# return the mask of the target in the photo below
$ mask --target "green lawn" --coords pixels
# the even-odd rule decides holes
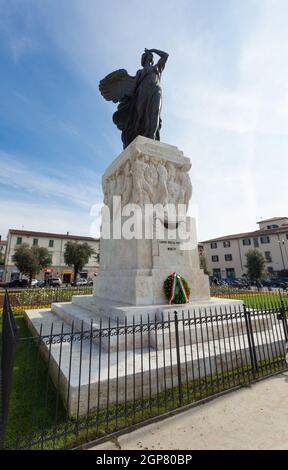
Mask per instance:
[[[278,292],[247,292],[243,291],[235,292],[227,290],[218,289],[211,291],[211,296],[221,298],[225,298],[243,300],[246,306],[250,308],[261,309],[269,309],[278,308],[281,304],[281,300],[288,309],[288,293],[279,294]]]
[[[83,442],[95,439],[108,433],[179,407],[178,387],[168,390],[150,398],[124,404],[109,406],[109,410],[103,409],[77,421],[68,418],[64,407],[58,394],[47,373],[47,366],[40,356],[37,344],[31,341],[27,342],[19,341],[17,345],[15,364],[13,374],[13,382],[5,444],[5,448],[30,447],[34,449],[57,449],[70,448]],[[203,399],[218,392],[240,385],[248,384],[254,378],[250,366],[217,376],[210,376],[187,383],[183,381],[182,401],[183,405]],[[285,366],[284,356],[275,358],[269,363],[261,363],[258,375],[260,376],[283,370]],[[16,321],[19,328],[19,336],[29,336],[29,332],[26,326],[24,318],[18,317]]]
[[[57,393],[47,373],[47,367],[40,355],[37,345],[32,341],[27,342],[19,341],[16,346],[15,363],[13,373],[13,382],[8,421],[6,446],[10,447],[14,440],[14,446],[16,437],[19,433],[29,439],[33,433],[37,433],[44,428],[50,429],[58,425],[66,420],[66,412],[60,399],[57,399]],[[30,336],[30,334],[23,317],[16,317],[16,322],[19,329],[18,333],[20,337]],[[54,405],[58,403],[57,407]]]

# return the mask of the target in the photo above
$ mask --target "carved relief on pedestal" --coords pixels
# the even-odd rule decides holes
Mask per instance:
[[[133,185],[133,179],[130,160],[127,160],[125,164],[124,163],[124,168],[123,173],[124,171],[124,176],[123,189],[121,194],[122,198],[122,205],[124,206],[129,203],[129,202],[131,198]]]
[[[113,196],[122,196],[122,207],[129,203],[137,204],[143,206],[146,204],[186,204],[187,208],[192,195],[192,186],[189,174],[190,165],[177,162],[166,161],[165,159],[159,159],[139,152],[135,157],[126,159],[122,165],[120,164],[113,174],[106,176],[104,174],[102,183],[104,195],[104,203],[111,208],[112,204]]]
[[[158,164],[157,168],[158,176],[158,190],[157,203],[164,205],[168,204],[168,190],[167,186],[168,178],[168,174],[167,169],[165,165],[165,162],[161,161]]]
[[[132,164],[133,187],[132,192],[132,199],[129,203],[139,204],[141,207],[145,204],[150,203],[153,197],[153,192],[152,188],[147,181],[145,175],[148,167],[151,163],[146,163],[144,159],[144,155],[140,155],[133,159]]]
[[[168,162],[166,166],[167,166],[168,174],[168,179],[167,183],[168,191],[168,202],[171,203],[179,203],[180,194],[181,190],[181,186],[177,180],[177,172],[176,167],[172,164]]]
[[[192,185],[190,177],[186,166],[184,165],[183,165],[180,170],[178,174],[178,179],[181,190],[180,189],[179,203],[184,204],[185,204],[187,209],[188,209],[189,202],[192,196]]]

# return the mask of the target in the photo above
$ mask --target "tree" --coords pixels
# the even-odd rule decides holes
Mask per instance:
[[[95,252],[95,259],[98,264],[100,263],[100,252]]]
[[[15,249],[15,252],[12,258],[13,261],[21,273],[29,277],[29,283],[31,286],[32,278],[34,277],[44,268],[50,266],[51,262],[47,248],[37,246],[29,247],[29,245],[24,243]]]
[[[95,250],[87,243],[80,243],[70,241],[66,243],[64,255],[64,259],[65,263],[69,266],[74,266],[74,283],[76,283],[78,273],[79,273],[88,262],[91,255],[95,254]]]
[[[247,263],[246,265],[248,277],[251,279],[259,280],[264,277],[266,272],[265,270],[266,262],[265,258],[261,252],[259,250],[255,249],[251,249],[245,254]]]
[[[207,262],[206,257],[202,254],[199,255],[200,263],[200,268],[203,269],[204,273],[204,274],[209,275],[210,275],[210,273],[207,267]]]

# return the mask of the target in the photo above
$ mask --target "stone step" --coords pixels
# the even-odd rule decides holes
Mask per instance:
[[[27,311],[26,309],[25,314],[29,329],[34,334],[43,336],[50,335],[65,333],[71,333],[71,325],[64,321],[53,312],[49,309],[32,309]]]
[[[91,330],[91,324],[93,329],[99,329],[101,324],[103,329],[109,327],[109,320],[107,317],[103,317],[99,315],[95,312],[93,312],[88,309],[78,305],[72,302],[66,302],[64,303],[53,303],[51,306],[51,311],[57,315],[61,320],[71,325],[74,324],[74,328],[80,332],[83,326],[84,331]],[[116,326],[116,322],[110,319],[110,326]]]
[[[129,305],[122,302],[118,302],[91,295],[84,296],[73,296],[72,303],[92,313],[93,317],[103,318],[103,320],[109,318],[115,321],[115,325],[118,318],[119,324],[124,324],[126,319],[128,325],[133,325],[133,318],[136,323],[151,321],[157,320],[161,321],[162,319],[166,320],[174,318],[174,311],[177,310],[180,319],[182,315],[186,318],[190,315],[191,317],[195,316],[220,315],[227,313],[239,312],[243,307],[243,301],[239,300],[235,300],[212,298],[204,300],[191,299],[189,304],[168,305],[166,304],[140,305]]]
[[[80,332],[83,327],[83,332],[90,332],[92,324],[93,334],[93,342],[97,344],[100,342],[99,335],[100,323],[102,328],[101,341],[101,349],[112,352],[129,350],[131,351],[136,348],[151,348],[155,350],[159,350],[168,349],[176,346],[176,334],[175,329],[174,316],[171,317],[171,322],[165,321],[162,328],[159,320],[155,323],[151,320],[149,328],[147,322],[143,322],[143,327],[136,323],[135,326],[131,325],[127,325],[127,331],[123,328],[123,324],[118,323],[119,329],[117,334],[117,322],[110,318],[110,324],[108,319],[90,311],[73,303],[68,302],[66,303],[58,303],[52,304],[52,311],[46,310],[33,310],[34,325],[37,321],[39,331],[39,326],[42,321],[44,334],[49,334],[51,330],[51,323],[54,322],[53,331],[57,334],[61,332],[62,323],[64,326],[63,332],[71,332],[72,323],[74,326],[74,332]],[[199,317],[195,318],[191,317],[191,326],[189,326],[190,321],[181,319],[180,314],[178,327],[179,333],[179,345],[182,346],[190,342],[194,344],[210,341],[214,342],[225,337],[230,338],[241,334],[246,335],[246,325],[244,316],[228,319],[223,322],[213,321],[201,322]],[[269,330],[275,321],[271,318],[269,322],[263,318],[251,318],[251,325],[254,331]],[[112,330],[109,335],[108,331],[109,325]]]

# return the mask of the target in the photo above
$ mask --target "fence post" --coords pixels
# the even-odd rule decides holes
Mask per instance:
[[[252,326],[251,320],[250,313],[247,309],[245,304],[243,304],[245,321],[246,325],[247,334],[249,350],[251,361],[253,376],[255,377],[256,372],[258,372],[258,368],[256,352]]]
[[[2,449],[4,446],[5,430],[8,414],[9,401],[12,382],[14,362],[16,347],[16,335],[17,329],[10,303],[8,292],[6,289],[4,300],[2,319],[1,357],[1,400],[0,423],[0,448]]]
[[[179,334],[178,321],[179,323],[177,311],[174,311],[175,332],[176,345],[177,365],[178,385],[178,393],[179,407],[182,406],[183,400],[182,382],[181,371],[180,349],[179,342]]]
[[[288,324],[286,316],[286,308],[281,295],[280,291],[279,290],[280,302],[280,312],[277,317],[278,319],[282,321],[284,333],[286,343],[287,341],[288,343]]]

